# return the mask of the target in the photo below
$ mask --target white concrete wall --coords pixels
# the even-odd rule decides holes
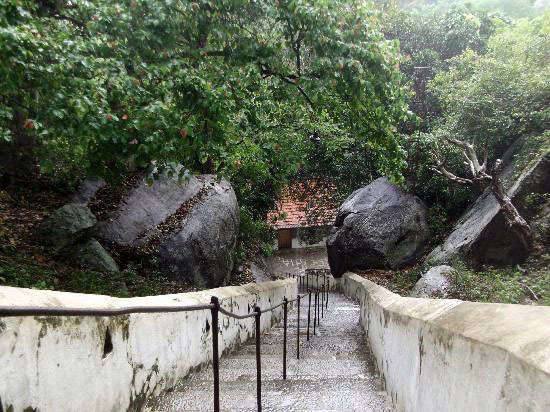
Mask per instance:
[[[417,412],[485,412],[489,411],[508,412],[550,412],[550,307],[475,303],[456,300],[442,300],[402,297],[354,274],[348,273],[342,278],[341,287],[347,295],[361,302],[361,323],[365,329],[373,353],[389,394],[397,411]]]
[[[326,242],[326,237],[325,237],[320,241],[314,244],[310,244],[306,243],[306,241],[301,238],[297,236],[292,238],[292,248],[299,248],[297,249],[303,248],[307,248],[320,247],[325,246]]]
[[[309,244],[303,239],[299,235],[299,228],[294,228],[290,230],[292,230],[291,249],[297,249],[312,248],[325,246],[326,242],[327,236],[323,237],[320,241],[314,244]],[[272,245],[273,250],[278,250],[278,239],[275,239]]]
[[[0,319],[0,396],[5,411],[21,411],[31,408],[42,411],[116,411],[139,410],[147,398],[173,386],[193,369],[212,360],[210,310],[192,312],[151,314],[135,314],[117,317],[21,317]],[[297,294],[296,282],[291,279],[234,287],[227,287],[191,293],[124,299],[102,296],[4,287],[0,287],[0,305],[63,307],[110,308],[147,305],[190,305],[210,303],[210,297],[214,295],[220,299],[221,306],[236,313],[245,314],[256,304],[264,308],[280,302],[284,296],[293,300]],[[220,327],[219,344],[220,351],[229,349],[254,336],[254,319],[238,321],[220,314]],[[282,316],[282,307],[275,312],[263,314],[261,323],[263,332]],[[107,328],[112,336],[113,350],[103,358],[104,342]]]

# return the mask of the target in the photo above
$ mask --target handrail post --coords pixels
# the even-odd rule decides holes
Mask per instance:
[[[219,306],[219,299],[215,296],[211,296],[211,302],[213,306],[211,309],[212,333],[212,358],[214,386],[214,411],[219,412],[220,410],[219,376],[219,355],[218,342],[219,326],[218,322]]]
[[[321,292],[317,291],[318,298],[317,299],[317,325],[320,329],[320,293]]]
[[[322,288],[322,293],[321,310],[321,317],[324,318],[324,304],[325,290],[325,286],[323,283]]]
[[[307,328],[307,341],[311,340],[310,339],[310,331],[311,305],[311,290],[308,289],[308,309]]]
[[[327,278],[328,291],[327,293],[326,303],[326,307],[328,310],[328,292],[331,292],[330,291],[330,278]]]
[[[255,306],[254,311],[256,312],[255,321],[256,360],[257,374],[257,406],[258,412],[261,412],[261,364],[260,341],[260,327],[261,309],[257,306]]]
[[[297,359],[299,359],[300,341],[300,311],[301,301],[301,297],[298,293],[297,300],[297,349],[296,351],[297,355]]]
[[[318,303],[318,292],[316,289],[314,297],[314,314],[313,331],[313,335],[316,335],[317,314]]]
[[[284,319],[284,331],[283,352],[283,380],[286,380],[287,355],[287,322],[288,304],[288,300],[285,296],[283,299]]]

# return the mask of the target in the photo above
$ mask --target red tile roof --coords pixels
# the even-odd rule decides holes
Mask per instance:
[[[331,225],[335,219],[338,206],[333,199],[334,186],[332,184],[315,180],[307,180],[290,183],[283,191],[275,209],[268,214],[268,219],[276,229],[286,228],[309,227],[314,227]]]

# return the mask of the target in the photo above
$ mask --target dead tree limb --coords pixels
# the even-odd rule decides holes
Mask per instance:
[[[493,194],[500,206],[507,224],[516,235],[524,248],[528,251],[532,249],[532,231],[528,223],[520,214],[517,209],[513,204],[498,176],[498,160],[492,175],[487,174],[487,166],[488,148],[485,144],[483,155],[483,160],[480,164],[475,148],[475,142],[469,143],[450,137],[445,137],[446,142],[460,149],[467,160],[466,164],[469,168],[473,178],[464,178],[458,176],[447,169],[445,160],[441,160],[437,152],[433,152],[435,160],[435,166],[431,169],[444,176],[450,180],[464,185],[477,186],[483,189],[488,184]]]

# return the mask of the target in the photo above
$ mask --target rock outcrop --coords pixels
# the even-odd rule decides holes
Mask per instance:
[[[458,259],[466,260],[476,267],[486,264],[500,266],[520,263],[528,257],[529,251],[525,249],[507,225],[496,199],[488,187],[459,220],[451,234],[447,237],[445,241],[431,252],[427,259],[430,264],[438,264],[449,263]],[[504,166],[500,176],[502,182],[509,196],[522,215],[529,220],[529,206],[523,203],[527,197],[550,192],[550,135],[546,134],[541,136],[518,139],[506,153],[502,160]]]
[[[376,180],[369,185],[353,192],[339,208],[334,226],[326,242],[329,264],[334,277],[339,277],[346,271],[352,269],[389,268],[398,268],[414,262],[423,252],[428,241],[430,233],[426,219],[427,209],[420,199],[405,192],[400,188],[390,183],[387,178],[383,177]]]
[[[211,179],[205,183],[207,192],[199,203],[190,210],[182,226],[161,242],[158,249],[162,268],[177,279],[187,279],[192,281],[194,285],[214,287],[221,286],[230,273],[233,267],[233,252],[236,244],[239,227],[239,215],[237,202],[235,194],[229,182],[223,180],[219,183]]]
[[[165,175],[159,177],[150,186],[144,179],[139,185],[129,192],[118,208],[107,221],[100,222],[99,226],[101,236],[108,241],[123,246],[139,246],[144,236],[151,236],[151,231],[179,210],[181,206],[195,197],[204,186],[202,182],[194,176],[190,176],[184,181],[180,181],[177,176],[171,177]]]
[[[52,248],[56,252],[66,249],[71,246],[88,238],[92,235],[97,222],[95,217],[88,208],[80,204],[71,203],[61,207],[53,212],[51,216],[43,221],[39,229],[39,233],[42,243]]]
[[[95,270],[105,272],[114,272],[119,271],[118,266],[114,260],[96,239],[91,239],[75,247],[74,259],[83,266]]]
[[[446,298],[451,285],[448,277],[453,271],[452,267],[444,265],[440,265],[429,269],[416,283],[409,296],[423,298]]]
[[[191,176],[180,182],[177,176],[171,177],[165,175],[160,177],[150,186],[144,181],[129,192],[120,206],[108,219],[99,223],[99,230],[102,237],[112,244],[125,247],[146,249],[159,269],[175,280],[190,280],[194,285],[214,287],[220,286],[229,275],[233,267],[233,254],[236,243],[239,225],[239,215],[236,197],[231,185],[225,180],[217,181],[214,176],[206,175],[197,177]]]
[[[258,255],[252,260],[247,263],[249,269],[255,282],[258,283],[273,280],[272,268],[269,261],[265,257]]]

